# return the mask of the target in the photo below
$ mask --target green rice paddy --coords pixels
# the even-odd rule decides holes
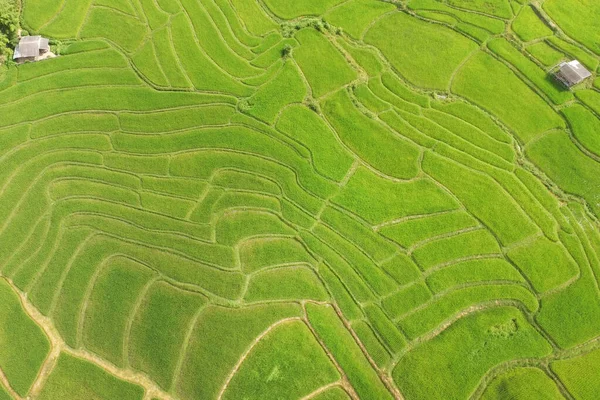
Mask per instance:
[[[0,65],[0,399],[56,400],[343,399],[565,399],[600,399],[600,222],[600,7],[592,0],[22,0],[22,29],[50,38],[57,57],[38,62]],[[551,74],[558,62],[579,59],[593,76],[567,91]]]

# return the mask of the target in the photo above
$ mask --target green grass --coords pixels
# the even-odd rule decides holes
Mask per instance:
[[[356,78],[356,73],[347,63],[343,56],[327,38],[327,37],[315,29],[311,28],[305,28],[296,33],[295,37],[299,42],[301,46],[294,50],[293,57],[300,67],[312,89],[313,96],[317,98],[334,91],[346,85]]]
[[[267,15],[256,2],[249,0],[234,0],[230,2],[233,6],[236,14],[235,18],[241,20],[251,34],[261,36],[273,30],[277,27],[274,21],[270,19]]]
[[[205,303],[206,299],[191,292],[184,292],[160,281],[150,287],[131,326],[131,331],[128,343],[129,354],[126,355],[130,364],[135,368],[145,372],[153,378],[162,388],[169,388],[173,380],[174,375],[189,325],[194,322],[193,317]],[[172,310],[177,310],[176,314]]]
[[[52,19],[61,9],[61,3],[49,0],[33,2],[29,2],[23,11],[23,20],[28,26],[34,30],[37,30]]]
[[[355,38],[360,39],[373,20],[386,13],[393,11],[395,8],[393,4],[382,2],[376,2],[372,0],[352,0],[342,4],[329,12],[324,16],[327,21],[337,27],[341,27],[344,31]]]
[[[417,338],[436,328],[442,328],[445,321],[449,318],[458,318],[460,314],[470,312],[481,303],[490,303],[500,300],[516,303],[525,308],[530,312],[538,311],[539,307],[537,298],[527,289],[522,284],[506,283],[499,284],[493,282],[489,283],[468,285],[463,288],[457,287],[440,294],[425,305],[419,308],[405,316],[400,318],[399,325],[410,339]]]
[[[476,312],[465,317],[433,339],[426,342],[401,359],[393,372],[394,379],[405,396],[415,399],[429,399],[466,398],[475,389],[481,378],[489,368],[516,357],[539,357],[549,354],[552,348],[529,323],[517,309],[504,307]],[[495,334],[499,330],[505,330],[506,334]],[[407,375],[412,379],[404,379]]]
[[[297,105],[292,105],[285,108],[279,117],[276,128],[303,144],[310,150],[313,162],[316,170],[329,178],[341,181],[351,166],[353,161],[352,157],[336,139],[333,131],[311,110],[303,106]]]
[[[393,13],[381,19],[366,32],[365,39],[366,43],[371,44],[379,48],[397,70],[408,80],[412,83],[419,86],[436,89],[446,90],[453,72],[466,57],[477,48],[476,44],[463,36],[445,27],[416,20],[403,13]],[[427,68],[427,65],[437,64],[437,68]],[[394,37],[394,42],[388,39]],[[403,43],[402,47],[396,44]]]
[[[538,67],[535,63],[528,59],[507,41],[503,39],[494,39],[488,43],[488,47],[495,53],[513,65],[522,73],[556,104],[561,104],[573,99],[572,93],[562,88],[555,78],[549,75],[543,70]]]
[[[258,238],[249,240],[242,243],[239,251],[242,267],[246,273],[251,273],[266,267],[282,264],[299,263],[306,263],[313,264],[314,260],[298,240],[293,239],[272,237],[274,238]]]
[[[321,224],[315,226],[313,230],[316,236],[325,243],[341,252],[345,258],[352,266],[366,283],[377,293],[381,295],[387,294],[394,289],[395,283],[392,278],[379,268],[375,262],[364,253],[355,245],[342,236],[331,229]]]
[[[381,59],[372,51],[366,48],[361,48],[353,46],[347,42],[338,40],[338,42],[352,57],[363,70],[370,76],[374,76],[382,72],[383,68],[383,64]]]
[[[108,9],[99,8],[97,9],[92,9],[80,33],[81,38],[105,38],[113,42],[122,48],[127,52],[133,52],[141,43],[147,33],[147,30],[143,23],[136,19]]]
[[[128,259],[122,258],[109,262],[100,273],[90,295],[82,333],[85,345],[95,352],[118,366],[123,366],[125,358],[124,349],[124,339],[130,316],[142,289],[147,283],[153,274],[151,270]]]
[[[142,74],[153,83],[159,86],[169,86],[169,83],[166,77],[161,71],[153,45],[152,41],[147,41],[135,55],[133,61]]]
[[[188,0],[183,0],[181,3],[190,19],[195,32],[195,37],[209,39],[199,41],[200,47],[205,51],[207,56],[227,73],[233,77],[239,78],[253,76],[257,75],[263,71],[250,65],[247,60],[241,57],[232,49],[228,45],[221,35],[207,11],[200,3]]]
[[[368,87],[377,99],[386,105],[386,109],[390,109],[391,107],[395,107],[395,109],[405,111],[414,114],[419,114],[419,109],[416,104],[412,104],[411,99],[407,101],[401,98],[387,88],[380,79],[374,78],[369,80]]]
[[[313,399],[318,400],[347,400],[351,399],[347,392],[339,386],[335,386],[320,393],[313,397]]]
[[[362,313],[356,302],[344,284],[327,265],[321,264],[319,267],[319,275],[320,275],[332,296],[335,300],[345,318],[349,320],[357,319],[362,317]]]
[[[242,364],[224,393],[223,399],[237,399],[241,397],[248,399],[278,398],[285,397],[300,398],[323,386],[333,382],[339,379],[339,373],[334,366],[306,324],[300,321],[291,321],[277,326],[264,337],[252,350]]]
[[[473,10],[507,19],[512,17],[512,12],[508,0],[476,0],[472,1],[466,0],[451,0],[448,2],[452,5]]]
[[[513,140],[510,134],[501,129],[498,125],[490,116],[485,114],[481,109],[469,103],[463,102],[448,102],[446,103],[433,103],[432,106],[437,109],[443,111],[463,120],[468,123],[478,128],[487,135],[499,142],[511,144]]]
[[[168,14],[162,10],[158,4],[152,1],[148,0],[141,0],[140,3],[143,9],[144,14],[146,18],[151,29],[156,29],[164,25],[168,22]]]
[[[369,118],[363,114],[355,107],[346,91],[339,91],[325,102],[323,109],[324,113],[342,142],[352,151],[366,161],[373,167],[385,174],[396,178],[407,179],[414,177],[418,171],[416,163],[419,153],[418,148],[408,141],[395,135],[381,124]],[[381,148],[368,145],[375,141],[382,144]]]
[[[210,306],[205,309],[200,316],[191,334],[187,352],[183,362],[181,374],[176,384],[175,393],[183,398],[215,398],[231,371],[242,355],[259,335],[275,323],[285,318],[298,317],[301,311],[297,304],[278,304],[276,305],[262,305],[247,307],[240,309]],[[198,376],[206,376],[208,379],[198,379]]]
[[[233,107],[228,105],[220,106],[208,106],[196,109],[192,114],[189,109],[166,110],[160,112],[144,113],[119,113],[120,130],[137,133],[160,133],[188,129],[196,127],[199,125],[220,125],[228,123],[234,111]]]
[[[409,219],[403,222],[383,227],[380,231],[382,234],[392,239],[405,247],[408,247],[427,238],[441,235],[476,226],[478,222],[464,212],[459,211],[455,212],[447,213],[437,215],[425,216],[421,218]]]
[[[388,351],[382,344],[370,326],[365,321],[359,321],[352,324],[352,328],[371,356],[372,356],[378,367],[385,367],[390,361],[391,357]]]
[[[526,218],[521,208],[516,205],[511,198],[499,185],[486,175],[480,174],[460,165],[432,153],[426,153],[423,163],[424,170],[454,193],[471,213],[478,218],[497,236],[501,243],[505,245],[521,240],[534,233],[539,229]],[[503,214],[495,213],[499,206],[503,209]],[[461,176],[460,181],[455,178]]]
[[[329,350],[337,362],[345,372],[351,385],[359,396],[374,396],[379,399],[392,399],[391,395],[370,365],[348,331],[346,329],[332,308],[327,306],[309,304],[306,306],[308,314],[309,321],[315,330],[318,336]]]
[[[320,15],[330,8],[344,1],[342,0],[302,0],[294,2],[289,2],[285,0],[266,0],[265,3],[274,14],[283,19],[293,19],[301,16],[316,15]]]
[[[551,368],[558,376],[564,384],[569,392],[578,398],[583,399],[593,399],[600,388],[597,381],[592,378],[594,369],[600,361],[600,353],[597,349],[588,353],[569,359],[556,361],[551,364]]]
[[[332,229],[338,232],[347,239],[376,261],[386,260],[397,252],[397,247],[374,232],[373,229],[365,224],[360,223],[350,216],[345,213],[333,208],[326,208],[323,212],[321,216],[322,221],[329,225]]]
[[[170,31],[167,27],[154,31],[152,39],[157,60],[170,86],[181,88],[186,88],[192,86],[185,74],[177,58],[177,56],[171,43]]]
[[[432,296],[431,292],[428,287],[428,286],[423,283],[417,283],[401,289],[397,292],[383,300],[382,304],[387,313],[394,318],[397,318],[430,300]]]
[[[481,149],[488,151],[511,163],[515,160],[515,152],[512,146],[499,142],[495,139],[487,135],[480,129],[472,125],[468,122],[464,120],[436,110],[426,110],[424,113],[428,118],[450,131],[457,136],[467,141]],[[478,156],[484,159],[489,157],[482,156],[483,153],[479,150],[469,148],[468,153]],[[468,149],[463,144],[456,145],[457,148],[461,148]],[[459,143],[456,139],[449,139]],[[498,159],[497,163],[501,163]]]
[[[21,396],[26,396],[35,380],[50,349],[50,342],[40,327],[33,322],[23,308],[20,299],[6,280],[0,279],[0,300],[3,305],[0,311],[0,321],[3,328],[0,332],[0,343],[2,343],[3,350],[0,355],[0,367],[4,375],[15,392]]]
[[[391,105],[373,93],[372,89],[366,85],[362,84],[353,88],[353,94],[360,103],[370,111],[375,114],[379,114],[386,111],[391,109]]]
[[[66,38],[75,38],[78,32],[85,20],[92,0],[84,0],[75,2],[72,1],[64,3],[64,7],[60,8],[59,12],[54,13],[52,18],[48,19],[43,26],[40,26],[41,32],[45,35],[61,39]],[[48,12],[51,13],[52,8],[49,9],[47,4],[42,4],[38,12],[44,15]]]
[[[600,138],[597,134],[600,130],[600,122],[597,117],[585,108],[577,104],[571,107],[563,109],[563,113],[566,117],[575,138],[579,142],[589,151],[597,155],[600,155]]]
[[[587,0],[530,4],[523,0],[411,0],[395,2],[372,0],[181,0],[96,0],[55,2],[23,1],[22,28],[49,38],[58,58],[0,68],[0,297],[5,296],[0,312],[0,368],[6,377],[0,396],[49,399],[153,399],[276,398],[346,399],[351,398],[461,399],[466,398],[552,398],[559,387],[578,399],[595,396],[593,343],[600,335],[598,288],[600,257],[598,160],[600,156],[597,34],[594,30],[598,7]],[[578,58],[595,76],[568,92],[557,86],[550,73],[554,64]],[[27,393],[48,353],[58,357],[47,363],[38,393]],[[51,326],[64,348],[52,348],[41,327]],[[549,30],[541,19],[556,22],[558,31]]]
[[[125,400],[141,400],[144,396],[144,391],[142,387],[119,379],[97,366],[67,353],[61,353],[57,363],[38,397],[44,400],[56,400],[70,398],[85,398],[103,400],[109,400],[117,398]]]
[[[31,138],[35,138],[74,132],[94,132],[92,131],[107,132],[114,131],[119,129],[119,122],[117,117],[111,114],[97,114],[93,113],[85,114],[68,114],[52,117],[33,124],[30,134]]]
[[[472,36],[475,31],[488,37],[489,33],[496,34],[502,33],[506,27],[503,20],[479,13],[475,13],[448,5],[434,0],[412,0],[408,3],[409,9],[418,10],[419,15],[444,22],[452,21],[453,25],[457,21],[464,21],[457,24],[456,28]],[[432,13],[436,12],[434,17]]]
[[[428,285],[434,293],[439,293],[449,289],[463,285],[486,281],[501,281],[524,282],[525,280],[519,271],[513,265],[500,258],[476,259],[457,263],[440,269],[435,271],[428,276],[426,280]]]
[[[600,209],[596,200],[597,194],[593,188],[600,176],[600,166],[592,159],[587,156],[576,147],[565,132],[554,132],[546,135],[531,145],[527,150],[528,156],[549,175],[554,182],[566,191],[581,196],[586,199],[593,211],[600,214]]]
[[[297,68],[293,63],[287,62],[275,77],[260,88],[253,96],[248,99],[250,109],[248,113],[268,123],[273,123],[282,108],[291,103],[299,103],[306,97],[306,88]]]
[[[237,212],[233,211],[224,215],[217,223],[215,229],[217,242],[226,245],[232,245],[241,241],[246,238],[259,235],[293,235],[293,230],[288,226],[277,216],[271,213],[259,211],[245,212]]]
[[[579,46],[565,40],[559,38],[554,36],[547,39],[550,44],[555,47],[569,56],[571,56],[567,58],[574,58],[578,59],[581,63],[589,69],[594,70],[598,68],[599,63],[598,59],[583,49]]]
[[[445,238],[439,239],[428,242],[414,250],[413,255],[417,263],[424,269],[426,269],[458,259],[481,255],[500,254],[500,249],[497,241],[487,230],[474,230]]]
[[[498,376],[491,381],[484,392],[481,398],[485,400],[492,400],[518,398],[533,398],[549,400],[558,400],[564,398],[555,383],[546,373],[539,369],[531,367],[523,367],[513,369]]]
[[[590,0],[585,0],[580,2],[571,0],[563,1],[552,0],[547,2],[543,5],[544,10],[550,15],[567,34],[580,42],[593,52],[600,55],[600,34],[595,27],[596,20],[600,14],[600,5]]]
[[[12,396],[8,393],[4,387],[0,386],[0,399],[3,400],[14,400]]]
[[[238,95],[245,95],[250,94],[250,90],[226,73],[218,68],[205,54],[198,45],[194,36],[194,32],[188,24],[184,14],[179,14],[173,18],[173,22],[171,28],[172,45],[176,54],[178,55],[181,66],[195,87],[199,89],[212,90],[223,92],[227,92]]]
[[[477,104],[494,113],[515,131],[523,142],[527,142],[540,133],[555,128],[564,126],[564,123],[552,109],[508,68],[489,55],[479,52],[473,57],[461,68],[452,85],[452,90]]]
[[[525,6],[511,25],[513,29],[520,39],[526,42],[548,36],[553,34],[552,30],[540,19],[533,7],[529,6]]]
[[[351,178],[347,185],[332,201],[359,215],[369,222],[375,224],[402,217],[413,215],[419,215],[456,209],[457,205],[454,200],[428,179],[421,179],[407,183],[396,183],[387,181],[364,168],[359,168]],[[425,193],[429,200],[427,203],[420,202],[416,193]],[[369,198],[377,199],[376,203],[369,202]]]
[[[561,348],[568,348],[584,342],[597,335],[600,331],[598,320],[600,316],[600,306],[596,297],[595,280],[590,269],[590,265],[586,259],[584,251],[590,251],[589,247],[584,250],[581,243],[577,238],[570,235],[563,234],[561,238],[570,251],[575,257],[581,267],[581,278],[576,282],[564,290],[553,294],[547,297],[542,301],[540,314],[535,318],[538,322],[554,339]],[[577,236],[581,235],[581,231],[577,229]]]
[[[576,277],[578,273],[578,269],[576,265],[569,257],[565,250],[558,245],[545,238],[541,238],[525,246],[517,248],[508,252],[508,256],[515,263],[528,279],[531,283],[535,290],[541,293],[545,292]]]
[[[325,289],[317,276],[310,268],[303,266],[272,269],[256,273],[250,279],[247,291],[244,298],[248,303],[271,300],[284,300],[305,299],[319,301],[327,301],[329,297]]]
[[[553,47],[549,45],[545,40],[541,42],[537,42],[531,45],[527,46],[526,50],[534,57],[544,65],[547,67],[551,67],[559,64],[560,61],[564,58],[564,54],[558,51]]]
[[[365,315],[376,333],[380,336],[383,343],[394,355],[403,349],[406,344],[406,340],[403,335],[386,314],[382,310],[381,308],[375,305],[365,307]]]

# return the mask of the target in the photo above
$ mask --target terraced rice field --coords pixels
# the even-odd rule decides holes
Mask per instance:
[[[29,31],[62,41],[59,58],[0,69],[0,399],[181,399],[599,399],[600,390],[600,80],[594,81],[600,60],[600,6],[593,0],[104,0],[23,0],[23,25]],[[557,62],[578,58],[594,75],[569,92],[548,75]]]

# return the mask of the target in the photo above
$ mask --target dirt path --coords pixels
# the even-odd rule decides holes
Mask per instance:
[[[95,354],[83,349],[74,349],[68,346],[61,337],[53,323],[50,319],[39,312],[28,300],[26,294],[22,292],[9,280],[7,281],[19,297],[24,310],[31,319],[40,326],[47,336],[51,344],[51,351],[44,363],[29,393],[29,398],[36,398],[39,394],[52,371],[62,351],[63,352],[85,360],[94,364],[120,379],[142,386],[145,391],[145,399],[157,398],[163,400],[176,400],[176,398],[162,389],[146,375],[129,369],[122,369],[104,360]],[[2,380],[3,374],[0,374],[0,381]],[[16,399],[21,399],[17,395]]]
[[[12,397],[16,400],[22,400],[22,397],[17,394],[11,386],[6,376],[1,368],[0,369],[0,389],[5,389],[11,397]]]
[[[293,321],[301,321],[301,318],[297,317],[290,317],[278,321],[271,325],[264,331],[254,339],[250,345],[243,354],[233,368],[229,374],[224,384],[219,392],[217,396],[217,400],[221,400],[223,395],[227,389],[231,381],[240,367],[257,344],[274,329],[279,326]]]

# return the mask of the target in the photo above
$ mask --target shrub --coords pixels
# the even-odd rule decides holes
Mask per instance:
[[[286,44],[281,51],[282,57],[285,58],[290,57],[292,54],[293,47],[291,45],[287,44]]]
[[[0,0],[0,55],[4,55],[7,56],[12,55],[12,50],[14,47],[14,42],[17,38],[17,32],[19,24],[19,15],[16,7],[12,0]]]

